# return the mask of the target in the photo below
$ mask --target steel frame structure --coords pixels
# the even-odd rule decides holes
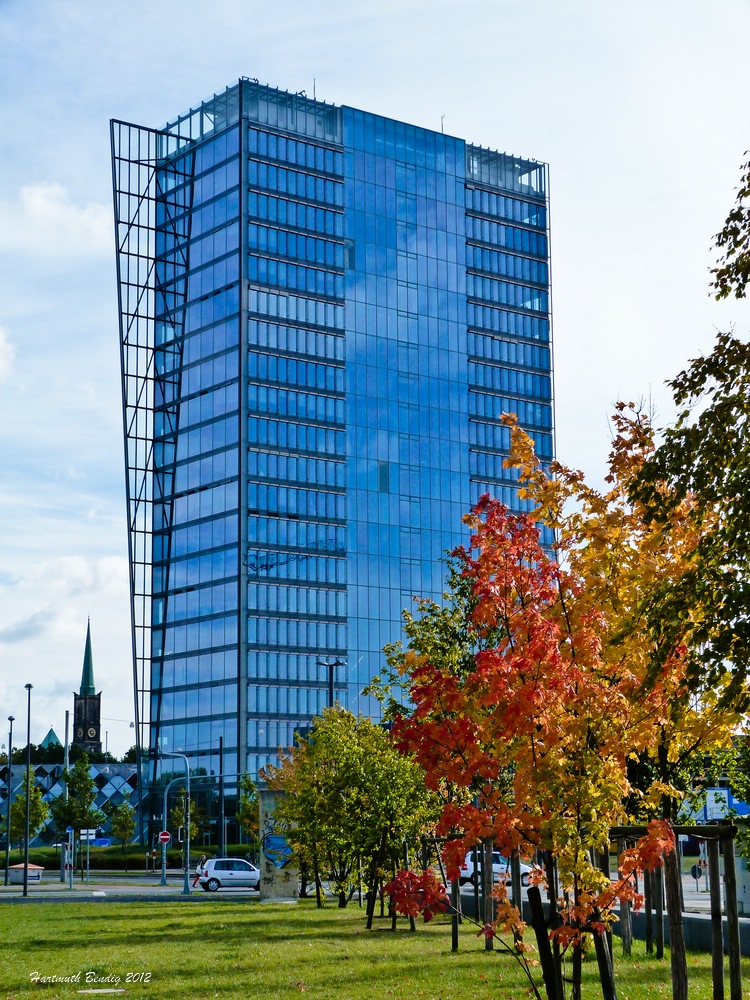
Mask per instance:
[[[157,323],[163,328],[158,340],[172,342],[171,350],[181,353],[188,258],[189,223],[192,182],[194,156],[184,148],[193,144],[189,138],[114,120],[110,123],[120,339],[122,401],[125,455],[135,734],[139,789],[146,788],[143,747],[151,745],[147,733],[151,714],[152,538],[155,496],[166,495],[161,476],[174,474],[171,470],[156,472],[154,462],[154,415],[156,407],[165,413],[166,440],[175,439],[179,416],[179,393],[180,363],[174,364],[171,378],[157,374]],[[157,257],[157,230],[173,248],[178,278],[168,295],[161,286]],[[139,794],[139,835],[144,839],[144,794]]]

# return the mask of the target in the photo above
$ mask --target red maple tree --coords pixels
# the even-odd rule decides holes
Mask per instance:
[[[610,828],[626,821],[624,804],[629,793],[628,758],[646,747],[660,718],[666,714],[668,686],[658,682],[644,688],[642,675],[628,666],[627,659],[603,655],[601,635],[607,631],[602,611],[588,599],[585,581],[560,566],[540,544],[540,533],[531,516],[511,513],[503,504],[485,495],[466,519],[473,531],[469,547],[454,553],[472,595],[469,637],[476,644],[473,656],[458,661],[408,650],[395,659],[414,708],[397,719],[393,730],[397,744],[424,767],[428,785],[446,796],[437,832],[448,840],[443,854],[449,879],[458,878],[465,854],[475,844],[491,841],[499,852],[531,859],[539,849],[555,857],[562,890],[559,925],[552,933],[564,944],[579,946],[584,932],[601,932],[611,924],[613,907],[625,899],[640,903],[633,890],[632,871],[659,864],[663,849],[674,843],[669,825],[655,823],[630,854],[621,879],[612,884],[592,860],[593,850],[608,850]],[[495,890],[501,905],[494,927],[512,931],[518,952],[526,950],[519,911],[506,902],[504,884]],[[679,670],[677,650],[664,667],[665,677]],[[395,882],[395,899],[406,885]]]

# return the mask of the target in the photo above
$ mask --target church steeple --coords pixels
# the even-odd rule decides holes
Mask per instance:
[[[93,662],[90,631],[90,619],[88,619],[87,626],[87,632],[80,690],[79,694],[82,696],[92,696],[96,694],[93,672]]]
[[[87,631],[80,690],[79,694],[74,694],[74,731],[72,743],[89,752],[101,753],[102,748],[100,736],[101,732],[101,693],[97,694],[94,682],[90,627],[90,618],[87,624]]]

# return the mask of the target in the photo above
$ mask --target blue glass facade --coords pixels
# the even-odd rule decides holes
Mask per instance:
[[[441,594],[445,575],[444,552],[459,541],[462,516],[469,507],[469,452],[464,185],[464,143],[446,135],[344,108],[345,184],[345,236],[352,250],[347,274],[346,415],[349,460],[347,464],[348,678],[353,707],[365,713],[378,711],[358,693],[381,668],[383,645],[397,638],[402,609],[412,606],[414,594]]]
[[[508,439],[498,417],[516,411],[546,458],[553,455],[552,363],[550,334],[546,172],[544,165],[469,145],[460,139],[348,108],[339,108],[244,81],[158,132],[114,122],[116,217],[132,243],[119,239],[125,423],[130,436],[129,481],[132,581],[142,603],[135,687],[151,745],[187,754],[197,765],[215,768],[221,737],[225,772],[256,771],[327,703],[331,679],[336,699],[355,712],[377,713],[361,690],[382,667],[382,646],[400,636],[402,611],[416,595],[439,597],[444,583],[444,552],[463,540],[462,516],[481,493],[489,490],[517,508],[513,477],[501,466]],[[150,144],[148,176],[133,180],[121,165],[135,160],[135,141]],[[125,193],[137,200],[139,184],[149,220],[123,222]],[[133,236],[139,225],[147,246],[144,252]],[[148,504],[138,509],[139,484]]]

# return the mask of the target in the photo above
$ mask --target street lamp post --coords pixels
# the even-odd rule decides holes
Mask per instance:
[[[30,710],[32,684],[28,683],[25,686],[27,693],[27,745],[26,764],[27,768],[26,785],[25,818],[24,872],[23,879],[23,896],[28,897],[28,876],[29,854],[30,820],[31,763],[30,721],[31,709]]]
[[[67,876],[69,881],[69,885],[72,890],[72,874],[74,859],[74,838],[66,831],[66,844],[65,848],[61,848],[61,859],[60,882],[64,884]],[[70,712],[66,709],[65,716],[64,741],[63,764],[63,770],[66,775],[69,770],[69,720]],[[69,800],[68,783],[66,780],[64,790],[64,800],[66,804]]]
[[[189,866],[190,862],[190,777],[188,756],[176,752],[157,750],[159,756],[166,756],[179,757],[183,759],[185,764],[186,800],[186,811],[187,815],[185,843],[185,867],[184,886],[182,894],[187,895],[191,895]]]
[[[172,785],[178,782],[182,782],[184,779],[181,775],[167,782],[164,794],[164,801],[162,819],[162,831],[167,831],[167,808],[169,791]],[[166,871],[167,851],[167,842],[161,842],[162,860],[161,885],[167,885]]]
[[[334,669],[337,667],[344,666],[346,661],[338,659],[331,661],[316,661],[317,665],[328,667],[328,707],[332,708],[334,704]]]
[[[217,839],[220,857],[224,857],[225,847],[224,826],[225,822],[224,795],[223,753],[223,736],[219,736],[219,811],[218,834]]]
[[[8,716],[9,728],[8,753],[7,803],[6,832],[5,874],[5,885],[9,885],[9,864],[10,842],[11,803],[12,789],[12,739],[14,716]]]

